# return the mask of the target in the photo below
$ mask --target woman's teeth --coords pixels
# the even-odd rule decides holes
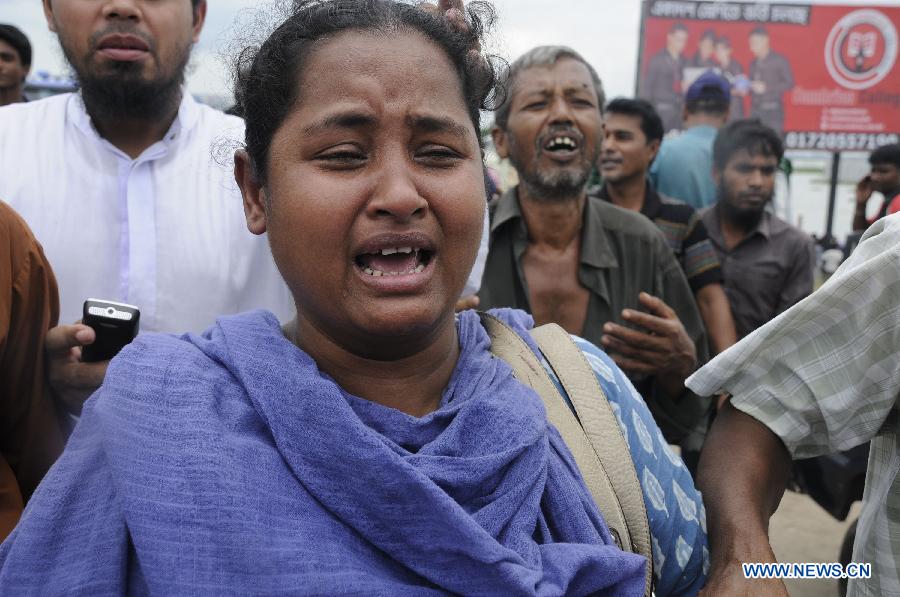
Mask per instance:
[[[388,247],[374,252],[366,254],[358,258],[357,262],[364,273],[373,276],[389,276],[417,274],[423,271],[428,264],[429,252],[409,247]]]
[[[405,272],[385,272],[367,267],[363,269],[364,273],[373,276],[383,276],[406,275],[420,273],[425,269],[425,264],[420,264],[412,270]]]

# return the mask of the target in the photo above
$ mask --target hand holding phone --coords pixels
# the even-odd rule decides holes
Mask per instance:
[[[83,348],[95,341],[96,335],[93,329],[78,322],[72,325],[62,324],[48,330],[45,339],[47,377],[53,396],[73,414],[80,415],[84,402],[103,384],[108,361],[84,362],[81,358]]]
[[[94,342],[82,348],[81,360],[87,362],[105,361],[111,359],[123,348],[135,338],[139,330],[140,310],[135,306],[106,300],[89,298],[84,302],[82,323],[93,328],[96,334],[96,338]]]

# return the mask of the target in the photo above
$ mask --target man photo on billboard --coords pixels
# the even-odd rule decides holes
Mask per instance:
[[[718,66],[714,53],[715,49],[716,34],[714,30],[709,29],[703,32],[697,44],[697,50],[692,59],[690,66],[697,68],[714,68]]]
[[[749,90],[749,82],[740,63],[733,58],[733,50],[730,39],[726,36],[721,36],[716,39],[714,49],[716,60],[723,75],[731,84],[730,96],[731,96],[730,110],[728,122],[745,118],[744,98]]]
[[[682,84],[683,70],[688,64],[683,54],[688,41],[688,29],[683,23],[674,23],[666,36],[666,46],[650,59],[643,81],[641,96],[651,102],[662,119],[666,131],[680,128],[682,112]]]
[[[783,94],[794,87],[794,78],[790,64],[784,56],[771,50],[769,33],[764,27],[757,27],[749,34],[749,48],[754,57],[749,66],[749,72],[751,96],[751,116],[758,118],[764,124],[772,128],[781,136],[784,131],[784,109]]]

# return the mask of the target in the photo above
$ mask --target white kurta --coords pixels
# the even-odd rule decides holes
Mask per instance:
[[[0,109],[0,197],[22,215],[40,241],[59,281],[62,324],[81,319],[83,301],[89,297],[115,300],[137,305],[141,310],[141,331],[200,332],[221,315],[254,308],[268,308],[282,320],[293,316],[293,302],[273,262],[265,236],[253,236],[246,227],[240,194],[233,179],[228,150],[216,153],[217,147],[234,147],[243,137],[243,121],[195,102],[188,93],[184,95],[178,115],[164,139],[150,146],[134,161],[96,133],[79,94],[68,94]]]

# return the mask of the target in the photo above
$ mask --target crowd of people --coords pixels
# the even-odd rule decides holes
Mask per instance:
[[[870,155],[871,174],[858,184],[855,226],[865,235],[846,263],[815,293],[813,239],[769,210],[784,149],[775,117],[736,119],[733,85],[717,62],[674,99],[685,134],[664,140],[670,115],[644,99],[606,98],[599,73],[572,47],[537,46],[508,64],[483,55],[481,41],[496,19],[490,4],[449,0],[416,5],[394,0],[301,0],[261,45],[243,50],[235,61],[235,105],[228,115],[196,102],[184,88],[185,68],[205,22],[207,0],[43,0],[47,20],[78,80],[79,91],[30,102],[21,91],[32,59],[27,38],[12,25],[0,25],[0,177],[0,540],[0,594],[651,594],[785,594],[781,581],[745,579],[740,563],[775,561],[766,530],[787,484],[791,460],[873,442],[867,490],[853,560],[873,564],[872,578],[850,580],[855,595],[900,595],[900,460],[895,423],[900,383],[900,306],[900,145],[881,147]],[[80,357],[100,332],[79,320],[89,296],[139,306],[141,334],[111,361],[88,362]],[[492,109],[491,143],[518,173],[518,185],[494,191],[483,161],[482,114]],[[616,441],[578,406],[583,395],[608,407]],[[576,350],[563,367],[543,339],[556,325]],[[597,494],[602,478],[625,507],[625,526]],[[511,332],[525,368],[505,357],[496,326]],[[701,41],[709,67],[729,42],[711,33]],[[761,30],[750,35],[762,68],[774,60]],[[550,393],[577,424],[575,435],[558,424]],[[608,476],[600,474],[607,449],[617,462]],[[884,199],[873,219],[868,204],[876,190]],[[237,147],[225,166],[214,148]]]

